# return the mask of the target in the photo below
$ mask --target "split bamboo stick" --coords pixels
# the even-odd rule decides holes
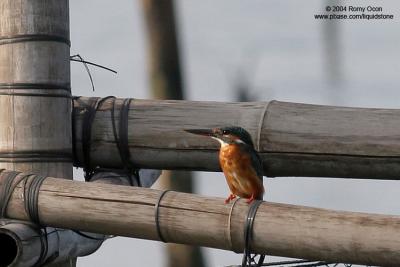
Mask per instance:
[[[273,255],[309,259],[383,266],[397,266],[400,261],[400,216],[395,216],[337,211],[275,203],[263,202],[259,208],[255,218],[253,243],[251,244],[255,252]],[[155,219],[155,206],[162,191],[157,190],[106,184],[88,183],[50,178],[46,178],[39,192],[39,213],[41,221],[46,225],[100,233],[155,240],[160,239],[157,233]],[[167,241],[172,242],[210,247],[241,252],[244,244],[244,223],[250,206],[240,199],[234,206],[224,203],[223,199],[176,192],[167,192],[160,203],[159,218],[161,233]],[[21,184],[14,192],[7,210],[8,217],[23,220],[28,219],[24,206]],[[0,188],[4,185],[0,176]]]
[[[228,125],[235,125],[243,127],[249,131],[252,136],[257,150],[263,160],[265,175],[270,176],[343,177],[385,179],[400,179],[400,110],[392,109],[354,108],[301,104],[274,101],[239,103],[182,101],[142,100],[133,100],[130,105],[129,118],[128,142],[133,163],[139,167],[166,169],[178,169],[212,171],[220,171],[217,154],[220,145],[211,139],[188,134],[182,129],[217,127]],[[122,168],[122,164],[119,157],[114,157],[118,152],[113,134],[111,112],[112,105],[110,100],[104,102],[97,112],[92,129],[91,161],[94,166]],[[76,157],[82,162],[82,118],[85,114],[88,98],[82,97],[75,101],[74,115]],[[122,102],[121,98],[115,102],[117,115]]]

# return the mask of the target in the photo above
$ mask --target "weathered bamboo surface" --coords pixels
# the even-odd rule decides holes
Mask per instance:
[[[69,34],[69,5],[67,0],[36,1],[20,0],[0,0],[0,7],[0,161],[1,168],[31,172],[63,178],[72,178],[71,155],[71,118],[67,115],[71,112],[70,95]]]
[[[275,203],[263,202],[259,208],[255,218],[253,246],[255,251],[272,255],[321,260],[383,266],[397,266],[400,261],[400,216],[393,216],[337,211]],[[52,178],[47,178],[40,189],[39,196],[39,213],[41,220],[45,225],[108,234],[155,240],[159,240],[155,224],[155,205],[162,191],[151,189],[93,183],[88,183]],[[167,192],[160,204],[159,219],[162,234],[167,241],[172,242],[210,247],[241,252],[243,248],[243,239],[244,223],[249,207],[244,200],[239,200],[232,208],[232,204],[224,204],[223,199],[176,192]],[[17,187],[13,194],[7,210],[7,214],[10,218],[27,220],[23,202],[23,188]],[[4,185],[0,179],[0,188]]]
[[[21,0],[0,0],[0,168],[20,171],[62,178],[72,179],[72,154],[70,68],[69,60],[70,52],[69,29],[69,0],[53,0],[43,1]],[[96,250],[99,244],[88,239],[85,243],[83,237],[74,232],[60,229],[48,240],[53,247],[48,252],[59,248],[58,255],[52,262],[60,266],[75,266],[69,256],[80,255]],[[33,242],[40,239],[37,233],[32,232],[26,224],[16,224],[7,231],[16,235],[24,233],[23,238],[31,241],[29,248],[26,243],[18,243],[18,254],[11,266],[21,266],[25,267],[44,263],[37,261],[44,242]],[[1,239],[0,246],[5,246]],[[1,253],[0,258],[5,256]]]
[[[220,171],[217,155],[219,144],[210,139],[185,133],[182,129],[213,127],[232,125],[242,126],[249,131],[264,163],[265,175],[272,177],[281,176],[340,177],[388,179],[400,179],[400,110],[390,109],[355,108],[302,104],[273,101],[240,103],[181,101],[135,100],[130,104],[128,141],[133,163],[141,167],[165,169],[182,169],[212,171]],[[93,165],[105,167],[122,167],[115,144],[111,120],[111,100],[105,102],[97,111],[92,130],[91,156]],[[89,98],[81,97],[75,103],[75,144],[78,158],[82,161],[82,145],[81,141],[82,119]],[[122,102],[120,98],[116,103],[116,120],[118,125],[118,113]]]

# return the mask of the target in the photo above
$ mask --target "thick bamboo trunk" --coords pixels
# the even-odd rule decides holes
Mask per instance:
[[[275,203],[263,202],[259,208],[255,217],[252,246],[256,252],[289,257],[384,266],[397,266],[400,261],[400,216],[394,216],[349,212],[345,212]],[[100,233],[155,240],[160,239],[156,229],[155,206],[162,191],[151,189],[113,185],[80,182],[50,178],[46,178],[39,191],[39,219],[46,225]],[[162,199],[159,210],[159,220],[161,233],[166,240],[170,242],[204,246],[241,252],[244,244],[244,223],[250,206],[240,199],[236,204],[225,204],[223,199],[176,192],[167,192]],[[13,193],[7,211],[8,217],[27,221],[27,215],[23,205],[22,182]],[[0,190],[4,183],[4,172],[0,177]]]
[[[0,157],[0,168],[15,170],[70,179],[72,178],[71,105],[69,51],[69,11],[68,0],[35,1],[31,0],[0,0]],[[58,247],[49,248],[50,252],[60,247],[59,257],[53,258],[54,262],[58,262],[57,266],[69,267],[74,265],[75,260],[66,254],[71,253],[71,257],[82,252],[82,247],[94,251],[99,246],[88,240],[86,244],[82,244],[84,238],[71,231],[61,230],[48,239],[52,247],[55,243],[54,237],[60,236]],[[32,241],[29,246],[21,246],[20,254],[15,259],[12,266],[32,266],[39,257],[36,253],[41,251],[40,237],[24,224],[15,224],[7,230],[10,234],[14,228],[16,238],[22,233],[24,238]],[[0,252],[0,261],[7,256]],[[47,232],[53,231],[49,228]]]
[[[265,175],[272,177],[277,176],[345,177],[385,179],[400,179],[400,110],[386,109],[351,108],[302,104],[272,101],[266,102],[232,103],[180,101],[134,100],[130,106],[128,139],[133,161],[138,166],[150,168],[220,171],[217,155],[219,144],[211,139],[188,134],[183,129],[194,128],[217,127],[225,125],[237,125],[246,128],[251,134],[264,165]],[[92,135],[92,164],[104,167],[122,167],[119,157],[109,156],[118,153],[113,133],[110,113],[111,105],[110,101],[106,101],[98,110],[93,124]],[[78,158],[82,161],[82,144],[81,140],[82,118],[89,98],[80,97],[75,103],[75,143]],[[122,100],[117,100],[116,113],[120,107]]]

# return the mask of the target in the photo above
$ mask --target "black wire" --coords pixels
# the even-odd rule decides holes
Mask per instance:
[[[14,182],[15,178],[21,173],[19,172],[10,172],[4,173],[4,169],[2,169],[0,173],[2,175],[6,175],[4,185],[1,191],[0,199],[1,201],[1,207],[0,218],[5,218],[6,216],[6,211],[13,192],[16,187],[21,180],[22,182],[22,179],[21,179],[15,183]]]
[[[84,67],[85,67],[86,71],[87,72],[92,86],[92,90],[95,91],[94,82],[91,74],[89,69],[87,65],[88,63],[84,61],[82,57],[78,54],[76,55],[74,55],[70,57],[71,62],[72,61],[79,62],[83,63]],[[74,59],[74,57],[78,57],[80,59],[78,60]]]
[[[133,179],[135,179],[138,186],[140,187],[141,183],[138,170],[132,163],[129,148],[128,135],[129,109],[132,99],[129,98],[124,100],[120,110],[119,119],[119,135],[117,132],[115,118],[115,104],[116,98],[113,96],[108,96],[103,98],[90,98],[82,122],[82,129],[81,133],[83,160],[82,164],[84,169],[86,181],[90,181],[92,177],[95,173],[106,171],[110,171],[110,169],[103,169],[96,166],[93,167],[91,163],[91,145],[92,125],[97,111],[105,101],[112,99],[111,118],[114,137],[124,169],[124,173],[128,175],[131,186],[134,185]],[[76,143],[75,126],[74,126],[72,135],[74,144],[73,148],[74,162],[74,166],[79,166],[75,144]],[[111,170],[117,173],[121,171],[111,169]],[[78,100],[75,97],[73,103]],[[72,122],[75,123],[75,118]],[[73,116],[75,116],[74,112]]]
[[[70,57],[71,62],[72,61],[79,62],[86,64],[92,65],[98,67],[112,72],[116,74],[117,74],[117,71],[114,70],[110,68],[106,67],[102,65],[97,64],[89,61],[83,60],[81,56],[78,54],[76,55],[74,55]],[[74,57],[79,57],[80,59],[81,60],[74,59]]]
[[[132,99],[128,98],[124,99],[123,103],[120,109],[119,128],[119,138],[116,131],[114,112],[115,106],[115,99],[113,103],[112,114],[112,121],[114,137],[116,142],[122,163],[128,174],[129,174],[131,185],[133,185],[132,176],[135,177],[137,183],[140,188],[141,184],[138,169],[132,164],[131,155],[129,149],[128,134],[129,126],[128,128],[129,120],[129,110]]]
[[[261,200],[254,200],[249,209],[247,216],[246,222],[244,228],[244,236],[245,244],[243,256],[242,261],[242,267],[252,266],[261,267],[265,258],[265,255],[260,255],[258,262],[255,262],[255,259],[256,255],[252,256],[251,255],[251,245],[253,234],[253,229],[254,221],[257,211],[258,208],[263,201]],[[252,264],[255,263],[255,265]]]
[[[84,116],[82,124],[82,136],[81,141],[82,139],[83,162],[85,174],[85,181],[89,181],[95,172],[95,168],[91,166],[91,158],[90,154],[91,146],[91,137],[92,125],[98,108],[104,102],[108,99],[113,98],[113,96],[109,96],[102,98],[90,98],[88,107]]]
[[[164,190],[160,195],[155,205],[155,222],[157,233],[159,238],[162,242],[167,243],[166,239],[163,236],[161,230],[159,219],[159,209],[161,202],[162,198],[164,197],[167,192],[172,191],[170,190]]]
[[[78,54],[70,56],[70,61],[77,62],[79,62],[83,64],[88,75],[92,86],[92,90],[95,91],[94,81],[89,68],[88,65],[90,65],[107,70],[116,74],[117,74],[117,71],[114,70],[98,64],[88,61],[84,60],[80,54]]]

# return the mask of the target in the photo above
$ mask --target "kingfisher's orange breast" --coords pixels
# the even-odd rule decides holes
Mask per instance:
[[[239,145],[233,144],[228,144],[221,147],[219,157],[220,164],[226,178],[229,187],[232,193],[241,197],[246,198],[250,198],[252,194],[257,198],[261,199],[264,192],[264,188],[262,182],[262,177],[259,177],[252,164],[251,157],[249,154],[244,152]]]

